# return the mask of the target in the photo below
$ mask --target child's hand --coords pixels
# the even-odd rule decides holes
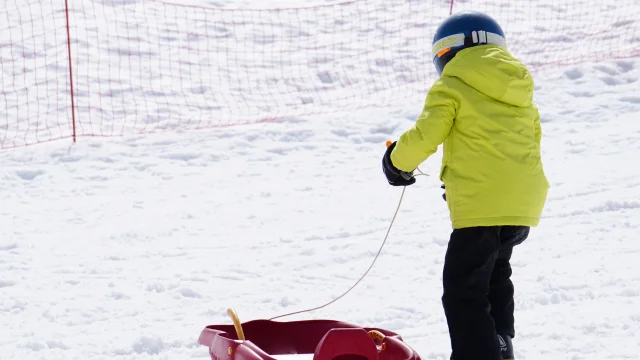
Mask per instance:
[[[393,165],[390,156],[397,142],[393,142],[388,146],[386,151],[383,157],[382,163],[383,171],[390,185],[395,186],[406,186],[414,184],[416,180],[412,172],[405,172],[398,169]]]

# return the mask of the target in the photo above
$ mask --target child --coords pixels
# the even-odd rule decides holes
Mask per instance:
[[[426,98],[424,108],[415,125],[389,146],[383,158],[383,170],[390,184],[396,186],[406,186],[414,183],[413,171],[444,143],[440,179],[443,183],[453,229],[444,261],[442,302],[447,320],[452,350],[451,358],[457,360],[491,360],[514,359],[511,340],[514,336],[514,288],[510,279],[511,273],[510,260],[513,247],[527,239],[530,227],[537,226],[546,200],[549,185],[543,170],[540,151],[541,130],[538,110],[532,102],[534,85],[528,69],[507,51],[502,28],[490,16],[475,12],[463,12],[450,17],[437,28],[432,48],[433,61],[440,78],[435,81]]]

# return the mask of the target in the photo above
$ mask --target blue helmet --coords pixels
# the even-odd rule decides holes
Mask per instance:
[[[498,23],[493,19],[487,15],[479,12],[466,11],[453,15],[448,18],[437,28],[433,39],[432,48],[432,59],[439,76],[441,74],[445,66],[457,53],[463,49],[480,45],[491,44],[497,45],[506,49],[506,41],[503,31]]]

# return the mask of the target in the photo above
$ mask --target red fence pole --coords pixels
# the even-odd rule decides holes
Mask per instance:
[[[456,0],[451,0],[450,5],[450,15],[452,15],[453,8],[454,6],[454,1]]]
[[[66,21],[67,35],[68,58],[69,62],[69,76],[70,80],[71,102],[72,119],[73,133],[73,138],[74,144],[76,141],[76,130],[75,107],[74,93],[73,78],[72,66],[71,47],[70,30],[69,21],[69,13],[68,0],[65,0]]]

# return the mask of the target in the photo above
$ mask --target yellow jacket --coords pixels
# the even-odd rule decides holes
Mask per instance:
[[[400,137],[391,155],[392,164],[402,171],[412,171],[436,151],[438,146],[444,142],[442,165],[439,178],[445,184],[447,201],[453,228],[461,228],[478,226],[511,225],[534,226],[538,224],[546,200],[549,184],[544,173],[540,152],[541,131],[538,110],[532,101],[534,85],[531,75],[523,64],[503,49],[494,45],[483,45],[462,50],[446,65],[440,79],[436,81],[427,95],[424,108],[415,125]]]

